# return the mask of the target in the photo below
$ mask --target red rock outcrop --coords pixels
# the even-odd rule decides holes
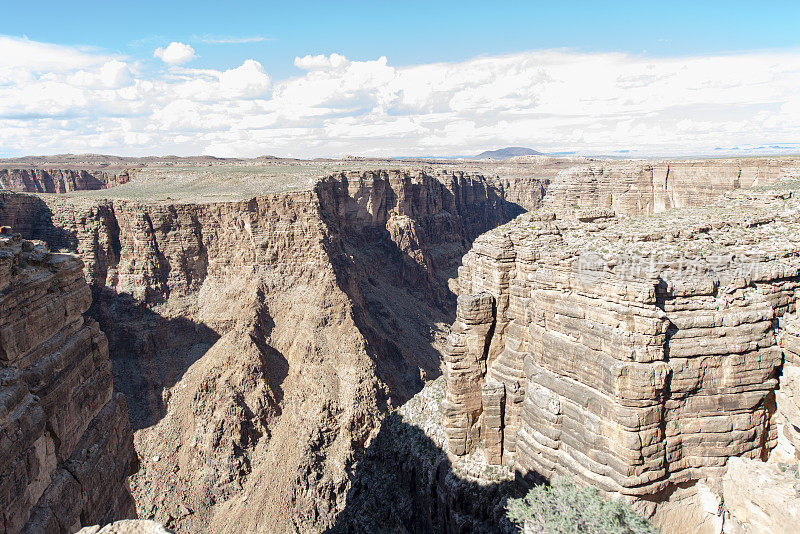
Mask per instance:
[[[75,255],[50,253],[43,245],[24,240],[4,226],[0,241],[0,430],[0,533],[58,533],[74,531],[86,524],[106,523],[117,518],[135,517],[134,503],[128,488],[127,477],[136,460],[124,396],[114,392],[107,340],[95,321],[83,316],[91,301],[91,292],[83,277],[83,263]]]
[[[8,168],[0,168],[0,189],[6,189],[19,192],[42,193],[64,193],[74,191],[105,189],[126,183],[131,179],[128,170],[122,170],[116,173],[99,170],[71,169]]]

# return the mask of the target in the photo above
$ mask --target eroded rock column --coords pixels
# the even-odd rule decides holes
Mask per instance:
[[[445,399],[443,405],[444,425],[450,452],[457,455],[463,455],[471,451],[481,436],[481,417],[483,409],[483,393],[482,384],[486,371],[486,358],[487,344],[494,322],[494,299],[490,293],[483,293],[462,295],[457,298],[457,317],[448,340],[445,358],[445,369],[447,384]]]

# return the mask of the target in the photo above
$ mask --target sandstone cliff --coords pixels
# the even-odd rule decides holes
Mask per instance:
[[[531,212],[477,239],[459,271],[458,315],[445,352],[447,387],[442,409],[449,452],[460,456],[483,444],[487,462],[509,465],[531,482],[564,473],[611,494],[625,497],[669,531],[720,532],[723,509],[708,509],[708,502],[722,503],[722,480],[729,457],[767,460],[777,441],[775,390],[782,370],[790,389],[793,356],[784,359],[777,319],[795,310],[800,278],[800,201],[793,190],[777,189],[761,193],[745,192],[725,198],[713,207],[667,211],[657,216],[621,217],[604,208]],[[791,413],[792,392],[785,392],[781,403]]]
[[[94,320],[83,317],[91,302],[91,293],[83,277],[83,263],[74,255],[50,253],[43,245],[23,240],[4,226],[0,241],[0,430],[0,532],[61,533],[74,531],[86,524],[104,523],[117,518],[135,517],[134,503],[128,488],[127,478],[136,461],[124,396],[114,392],[106,338]]]
[[[141,517],[151,517],[178,531],[193,532],[209,528],[215,532],[317,530],[331,524],[344,505],[349,481],[348,470],[378,429],[383,412],[419,391],[426,377],[439,375],[438,344],[450,319],[446,311],[452,298],[448,288],[460,258],[477,235],[516,216],[522,209],[505,201],[486,179],[458,173],[363,172],[338,174],[322,180],[311,190],[265,196],[234,202],[178,203],[4,194],[0,219],[18,224],[26,235],[80,251],[96,298],[91,312],[108,334],[117,387],[127,395],[142,466],[132,485]]]
[[[72,169],[7,168],[0,168],[0,189],[6,189],[19,192],[44,193],[64,193],[74,191],[94,190],[103,189],[126,183],[131,179],[129,173],[126,169],[115,173],[98,170]]]
[[[619,214],[657,213],[672,208],[694,207],[708,204],[721,195],[734,189],[768,185],[788,176],[800,174],[800,166],[795,159],[756,159],[652,162],[648,161],[618,162],[607,161],[575,166],[560,172],[550,180],[544,205],[552,209],[581,207],[586,208],[595,207],[612,209]]]

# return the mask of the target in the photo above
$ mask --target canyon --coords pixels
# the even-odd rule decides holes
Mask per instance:
[[[792,331],[797,277],[794,194],[782,185],[800,176],[798,159],[774,159],[659,162],[549,160],[489,162],[328,162],[305,165],[276,161],[228,168],[214,160],[195,167],[184,161],[156,169],[144,161],[115,162],[115,169],[40,170],[1,170],[0,222],[22,236],[7,239],[14,253],[61,259],[77,289],[51,288],[46,293],[78,292],[61,326],[89,338],[104,392],[96,412],[70,415],[71,438],[55,434],[56,423],[36,422],[25,452],[0,450],[0,460],[14,466],[26,455],[30,484],[24,502],[10,502],[3,532],[19,532],[29,518],[57,517],[60,532],[134,516],[156,520],[177,532],[367,531],[394,526],[414,532],[509,530],[501,502],[527,482],[562,473],[629,499],[658,525],[675,521],[670,503],[699,501],[700,490],[722,496],[728,456],[761,461],[783,440],[788,462],[798,441],[797,328]],[[713,280],[698,248],[700,272],[675,269],[673,264],[698,242],[758,268],[760,278],[733,276],[740,263],[715,263]],[[63,479],[100,476],[90,469],[102,471],[104,494],[72,499],[48,488]],[[27,371],[29,364],[4,356],[2,372],[27,373],[54,384],[95,387],[86,370],[70,383],[60,370]],[[740,506],[695,514],[691,521],[721,527],[724,514],[741,516],[754,497],[740,494]],[[27,391],[30,405],[46,397],[25,378],[4,379],[0,391],[15,399]],[[64,354],[49,330],[41,329],[37,355]],[[62,516],[50,511],[58,500],[80,503]],[[7,289],[22,287],[10,269],[2,277]],[[16,401],[0,417],[31,412]],[[763,242],[766,257],[750,258],[748,248]],[[380,497],[389,491],[398,496],[396,503]]]
[[[127,183],[131,177],[126,170],[115,173],[111,173],[100,170],[70,169],[7,168],[0,170],[0,188],[9,190],[42,193],[63,193],[75,191],[104,189]]]

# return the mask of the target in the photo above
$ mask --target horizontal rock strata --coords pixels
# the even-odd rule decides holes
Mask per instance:
[[[98,170],[70,169],[7,168],[0,168],[0,189],[6,189],[19,192],[42,193],[65,193],[73,191],[95,190],[108,188],[127,183],[130,179],[129,172],[124,170],[115,173]]]
[[[476,236],[522,212],[486,179],[461,172],[417,173],[379,171],[335,174],[319,181],[312,190],[262,196],[237,202],[149,202],[96,197],[6,194],[0,195],[0,219],[55,247],[76,249],[83,258],[96,299],[91,312],[108,334],[116,384],[127,395],[143,467],[132,479],[140,516],[155,519],[177,532],[197,532],[210,527],[213,532],[316,531],[330,525],[345,503],[349,470],[377,430],[384,411],[418,392],[427,376],[439,374],[439,353],[435,348],[449,319],[446,309],[454,299],[449,289],[460,259]]]
[[[4,226],[0,241],[0,431],[0,533],[58,533],[75,531],[85,524],[105,523],[117,518],[135,517],[134,503],[128,488],[127,477],[135,461],[132,432],[128,420],[124,396],[114,393],[107,340],[95,321],[83,316],[91,302],[91,292],[83,277],[83,263],[74,255],[50,253],[43,245],[24,240]]]
[[[654,216],[624,217],[607,208],[533,211],[478,238],[459,269],[460,298],[473,302],[488,294],[495,301],[493,333],[480,356],[462,349],[463,343],[451,343],[446,356],[448,381],[443,416],[451,453],[463,453],[463,426],[448,422],[467,419],[485,441],[487,457],[514,467],[520,475],[531,480],[563,473],[606,491],[635,501],[641,510],[652,514],[654,505],[679,488],[704,479],[718,492],[729,457],[766,459],[777,440],[775,397],[780,369],[791,378],[793,356],[783,357],[777,319],[795,310],[800,275],[800,200],[791,189],[731,194],[712,207],[668,211]],[[475,361],[486,363],[486,372],[477,384]],[[794,334],[783,336],[783,347],[794,347]],[[781,405],[790,406],[794,398],[788,387]],[[465,329],[460,313],[453,332]],[[470,368],[469,381],[458,370]],[[470,434],[466,449],[477,440]]]
[[[799,175],[800,169],[796,160],[783,158],[775,159],[762,159],[649,162],[594,162],[561,171],[550,180],[544,203],[549,208],[597,207],[613,209],[620,214],[656,213],[672,208],[692,207],[706,205],[724,193],[740,188],[769,185],[789,176]]]

